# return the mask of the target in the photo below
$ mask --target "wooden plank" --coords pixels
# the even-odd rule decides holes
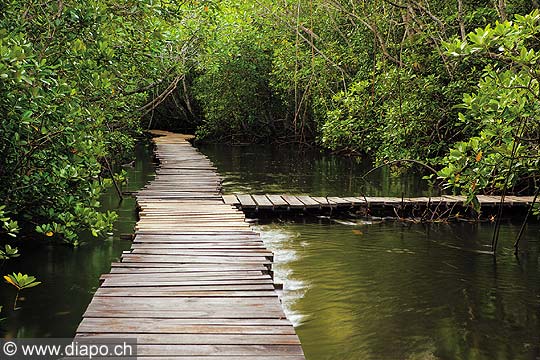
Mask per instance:
[[[232,271],[237,270],[258,270],[263,271],[269,269],[262,264],[241,264],[237,263],[229,264],[206,264],[202,263],[192,264],[165,263],[153,262],[122,262],[120,263],[112,263],[112,268],[162,268],[166,269],[171,268],[176,269],[180,269],[185,272],[203,272],[211,270],[211,271],[228,270]]]
[[[445,199],[447,203],[460,203],[464,202],[465,198],[466,197],[461,196],[445,195],[444,195],[441,197]]]
[[[195,336],[191,334],[132,334],[136,338],[138,344],[183,344],[190,345],[205,344],[228,345],[239,345],[246,344],[255,345],[259,344],[264,345],[300,345],[297,335],[277,335],[273,334],[259,335],[253,335],[245,334],[241,335],[225,334],[198,334]],[[119,333],[115,334],[104,334],[100,337],[107,338],[122,338],[122,334]],[[96,337],[86,333],[80,333],[76,338],[91,338]]]
[[[159,263],[180,263],[184,264],[188,263],[197,264],[207,263],[218,264],[227,264],[225,263],[234,264],[240,263],[247,264],[269,264],[272,262],[264,257],[239,257],[241,256],[234,257],[204,256],[193,256],[171,255],[149,255],[125,254],[122,257],[123,261],[127,262],[146,263],[144,262]]]
[[[256,202],[258,208],[273,208],[273,203],[264,195],[252,195],[253,200]]]
[[[247,208],[252,208],[258,206],[250,195],[237,195],[237,198],[240,203],[241,206]]]
[[[225,204],[232,205],[236,205],[240,204],[239,200],[237,199],[236,195],[222,195],[223,200]]]
[[[129,319],[144,319],[151,318],[179,320],[180,319],[202,319],[206,321],[213,318],[256,319],[262,320],[265,319],[277,319],[285,317],[282,309],[276,309],[259,307],[250,309],[241,307],[232,308],[224,306],[211,308],[197,309],[188,308],[180,311],[178,310],[134,310],[114,309],[114,316],[110,315],[111,310],[101,310],[92,308],[88,308],[84,315],[85,318],[100,318]],[[249,297],[240,298],[226,297],[215,298],[211,297],[207,298],[201,297],[200,299],[219,299],[224,301],[232,302],[238,299],[252,299]],[[124,301],[129,301],[133,299],[142,299],[131,297],[108,297],[114,299],[124,299]],[[276,298],[266,297],[265,299],[271,300],[278,305]],[[165,297],[162,299],[170,299],[173,297]],[[188,297],[183,299],[189,299]]]
[[[320,208],[320,206],[321,204],[316,201],[309,196],[296,196],[296,198],[302,202],[307,208]]]
[[[282,199],[286,201],[288,205],[292,208],[303,208],[306,206],[299,200],[295,196],[289,195],[281,195]]]
[[[84,318],[76,332],[91,333],[116,333],[120,332],[125,334],[136,333],[161,334],[272,334],[295,335],[294,329],[290,326],[284,326],[254,325],[250,326],[234,325],[194,325],[181,323],[176,319],[159,319],[129,318]],[[98,322],[93,322],[89,320],[101,320]]]
[[[500,196],[492,196],[482,195],[478,195],[477,197],[480,203],[483,204],[492,204],[494,205],[499,204],[501,199]]]
[[[279,195],[272,195],[266,194],[266,197],[270,200],[274,207],[284,207],[288,206],[288,203]]]
[[[274,288],[267,290],[218,290],[214,289],[202,291],[180,289],[173,287],[133,287],[111,288],[100,288],[96,291],[95,296],[104,297],[141,297],[146,298],[150,296],[155,297],[173,297],[176,299],[183,298],[245,298],[243,297],[254,298],[269,297],[277,300],[278,296]],[[162,313],[157,317],[169,317],[169,313]],[[148,317],[149,313],[143,312],[140,317]]]
[[[272,289],[264,285],[273,285],[273,280],[269,278],[265,279],[241,279],[233,277],[222,279],[207,279],[203,278],[191,279],[171,279],[167,276],[159,280],[157,279],[150,280],[144,279],[106,279],[101,285],[101,287],[146,287],[150,286],[155,287],[170,287],[175,286],[180,289],[184,288],[195,289],[207,289],[211,288],[224,289],[229,289],[233,290],[247,287],[261,289],[267,288]]]
[[[149,243],[145,242],[132,244],[132,249],[188,249],[192,250],[197,249],[205,249],[222,250],[226,249],[239,250],[266,250],[266,248],[262,242],[232,242],[234,243],[214,241],[216,242],[206,242],[168,243]]]
[[[238,357],[264,355],[268,356],[301,355],[304,353],[299,345],[184,345],[160,344],[158,345],[137,345],[137,355],[145,356],[161,356],[165,355],[186,356],[212,356],[216,355],[239,356]]]
[[[357,205],[364,204],[367,202],[364,199],[356,197],[344,197],[344,201],[345,200],[350,202],[352,206]]]
[[[325,207],[328,206],[328,207],[332,206],[333,203],[330,203],[326,197],[311,197],[312,199]]]
[[[138,355],[136,359],[147,360],[157,360],[155,359],[164,360],[303,360],[305,359],[303,355],[281,355],[275,356],[271,355],[267,356],[260,355],[254,356],[242,356],[240,357],[235,355],[233,356],[224,355],[200,356],[161,356],[157,357],[153,356],[144,356]],[[89,357],[70,357],[70,359],[77,360],[87,360]],[[112,360],[111,358],[101,358],[103,359]]]
[[[338,197],[328,197],[328,200],[333,202],[337,205],[342,206],[350,205],[350,202],[342,198]]]
[[[258,271],[209,271],[201,274],[178,271],[170,273],[165,277],[168,279],[174,279],[179,278],[183,279],[200,278],[210,278],[214,279],[221,278],[247,277],[252,278],[267,278],[268,275]],[[139,278],[146,279],[163,279],[164,275],[157,273],[151,273],[147,274],[143,273],[140,274],[132,273],[128,275],[119,273],[109,273],[101,276],[99,280],[110,279],[135,279]]]
[[[273,253],[267,250],[266,251],[258,250],[245,250],[245,251],[229,249],[219,250],[210,248],[205,250],[199,249],[194,250],[182,249],[142,249],[138,248],[131,251],[132,254],[141,254],[164,255],[179,255],[202,256],[218,256],[235,257],[239,256],[258,257],[262,256],[265,257],[269,257],[273,256]]]

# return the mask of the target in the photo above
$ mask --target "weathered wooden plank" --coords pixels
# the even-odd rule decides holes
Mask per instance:
[[[203,273],[193,273],[178,271],[165,275],[157,273],[144,274],[144,273],[139,274],[135,273],[128,274],[114,273],[103,274],[100,278],[100,280],[109,279],[162,279],[166,276],[167,279],[175,279],[179,278],[183,279],[188,278],[215,278],[213,279],[222,278],[229,278],[234,279],[235,277],[264,278],[269,278],[268,275],[258,271],[210,271]]]
[[[360,204],[365,204],[365,200],[357,198],[358,197],[344,197],[343,199],[349,202],[352,206]]]
[[[288,206],[288,203],[279,195],[272,195],[266,194],[266,197],[272,202],[273,206],[277,207]]]
[[[226,263],[235,264],[240,263],[263,264],[271,264],[271,261],[264,257],[242,257],[238,256],[234,257],[204,256],[162,255],[149,255],[125,254],[121,257],[124,262],[133,262],[172,263],[190,263],[194,264],[203,263],[224,264]]]
[[[184,297],[191,298],[238,298],[242,297],[255,298],[268,297],[277,299],[278,295],[273,287],[267,290],[218,290],[214,289],[203,291],[187,290],[174,287],[133,287],[111,288],[100,288],[96,291],[95,296],[108,297],[143,297],[145,298],[150,296],[155,297],[173,297],[176,299]],[[142,313],[142,317],[150,317],[146,312]],[[167,317],[167,314],[162,314],[162,317]]]
[[[256,202],[258,208],[272,208],[273,206],[272,202],[264,195],[252,195],[253,200]]]
[[[286,316],[282,310],[266,309],[247,309],[235,308],[227,310],[222,308],[204,309],[191,309],[189,308],[181,311],[175,310],[160,311],[152,310],[135,310],[129,311],[120,309],[114,310],[114,316],[109,315],[110,310],[100,310],[88,309],[83,316],[86,318],[103,318],[126,319],[145,319],[149,318],[164,319],[171,319],[178,320],[184,318],[189,319],[193,318],[206,320],[214,318],[224,318],[231,317],[230,313],[234,311],[234,319],[278,319]],[[222,300],[234,301],[237,298],[229,297],[221,297]],[[277,303],[277,298],[268,297],[267,298]],[[124,299],[133,299],[138,297],[125,297]],[[241,299],[248,299],[251,297],[245,297]],[[212,299],[215,297],[206,297]],[[198,297],[204,299],[204,297]]]
[[[296,196],[288,195],[281,195],[282,199],[286,201],[288,205],[292,208],[304,208],[305,206]]]
[[[242,263],[224,264],[207,264],[203,263],[193,264],[166,263],[152,262],[121,262],[119,263],[112,263],[112,268],[148,268],[179,269],[185,272],[203,272],[211,270],[212,271],[227,270],[231,271],[238,270],[259,270],[261,271],[268,270],[267,267],[262,264],[246,264]]]
[[[224,289],[229,289],[233,290],[247,287],[260,289],[269,288],[264,285],[273,285],[273,280],[269,278],[267,279],[218,279],[212,280],[204,279],[181,280],[183,279],[171,279],[165,277],[160,280],[156,279],[152,280],[136,279],[130,279],[126,280],[118,279],[106,279],[101,285],[101,287],[146,287],[150,286],[155,287],[172,286],[176,286],[180,288],[184,287],[192,289],[207,289],[211,288]]]
[[[232,205],[236,205],[240,204],[239,200],[237,199],[236,195],[222,195],[223,200],[225,204]]]
[[[462,203],[465,199],[466,198],[462,196],[444,195],[441,197],[445,199],[447,203]]]
[[[144,356],[168,356],[172,355],[183,356],[203,356],[220,355],[237,356],[241,357],[245,356],[270,355],[276,356],[291,355],[303,355],[300,345],[184,345],[160,344],[158,345],[137,345],[137,354]]]
[[[136,243],[132,244],[132,249],[185,249],[194,250],[199,249],[204,250],[208,249],[217,250],[222,250],[229,249],[234,250],[249,251],[266,250],[266,247],[260,242],[236,242],[232,243],[224,242],[219,242],[209,242],[205,243],[203,242],[173,243]]]
[[[240,203],[241,206],[246,208],[250,208],[258,206],[257,205],[251,196],[252,195],[237,195],[237,198]]]
[[[296,198],[300,201],[308,208],[320,208],[320,204],[309,196],[296,196]]]
[[[479,202],[482,204],[494,204],[492,205],[498,204],[500,203],[501,197],[499,196],[492,196],[482,195],[478,195],[477,197]]]
[[[326,207],[327,206],[332,206],[333,203],[329,202],[329,200],[325,197],[311,197],[313,200]]]
[[[212,344],[219,345],[242,345],[244,344],[255,345],[259,344],[264,345],[299,345],[300,341],[296,335],[277,335],[273,334],[259,335],[253,335],[245,334],[241,335],[223,334],[199,334],[195,335],[189,334],[134,334],[129,337],[135,337],[138,344],[178,344],[195,345],[199,344],[204,345]],[[108,338],[123,338],[122,334],[119,333],[115,334],[102,334],[101,337]],[[91,338],[96,336],[86,333],[80,333],[76,338]]]
[[[350,205],[350,202],[340,197],[328,197],[328,200],[331,201],[340,206],[346,205]]]
[[[226,249],[221,251],[211,248],[204,251],[202,250],[174,249],[142,249],[138,248],[131,251],[132,254],[140,254],[163,255],[179,255],[202,256],[207,256],[244,257],[270,257],[274,255],[269,251],[253,250],[240,251],[238,250]]]
[[[160,319],[138,318],[133,319],[127,318],[84,318],[76,332],[87,333],[121,333],[128,334],[133,333],[156,334],[270,334],[295,335],[294,327],[286,325],[282,326],[276,325],[232,325],[192,324],[180,321],[182,319]]]

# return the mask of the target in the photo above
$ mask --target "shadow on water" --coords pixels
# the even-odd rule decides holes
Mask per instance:
[[[99,278],[101,274],[109,272],[111,262],[119,259],[122,251],[130,248],[132,241],[122,239],[121,234],[131,234],[137,218],[135,197],[124,197],[124,201],[120,202],[117,194],[112,187],[101,199],[103,209],[116,211],[120,218],[115,222],[113,234],[106,239],[97,239],[88,234],[80,234],[84,244],[76,249],[66,246],[39,245],[25,246],[21,251],[22,257],[8,261],[2,271],[2,275],[16,271],[35,275],[42,284],[37,287],[21,291],[22,300],[18,304],[22,308],[16,311],[12,311],[15,290],[6,284],[0,286],[0,301],[3,306],[2,317],[7,317],[0,325],[5,338],[19,337],[72,337],[93,294],[99,285]],[[150,146],[141,144],[136,147],[136,159],[133,168],[127,168],[129,182],[124,191],[136,191],[152,178],[154,174]]]

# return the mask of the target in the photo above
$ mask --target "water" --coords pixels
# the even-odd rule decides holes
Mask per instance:
[[[367,161],[358,158],[337,156],[313,150],[308,150],[293,146],[269,146],[261,145],[239,146],[217,145],[203,145],[199,148],[215,163],[224,179],[224,188],[227,193],[282,193],[299,194],[304,193],[316,196],[356,196],[363,194],[373,196],[428,196],[435,193],[421,177],[418,173],[410,172],[398,176],[386,167],[381,168],[372,172],[364,179],[364,175],[371,169]]]
[[[266,243],[276,254],[276,278],[284,284],[283,302],[287,315],[294,323],[308,360],[337,359],[409,360],[464,359],[478,360],[505,359],[540,360],[540,226],[533,222],[527,228],[519,261],[513,255],[512,245],[521,224],[504,221],[501,230],[499,255],[495,263],[491,256],[478,254],[473,250],[488,250],[493,230],[493,224],[449,224],[413,225],[396,222],[374,222],[355,219],[321,219],[307,215],[293,220],[263,224],[259,228]],[[357,195],[360,190],[369,195],[420,195],[430,191],[417,174],[396,179],[383,169],[372,173],[369,186],[365,186],[360,177],[370,169],[363,163],[316,153],[302,153],[283,148],[253,147],[231,147],[216,145],[202,148],[225,177],[224,192],[277,193],[308,193],[320,195]]]
[[[1,332],[4,338],[23,337],[30,338],[53,337],[72,337],[95,291],[99,285],[99,278],[101,274],[109,272],[111,262],[119,260],[122,251],[130,248],[132,241],[123,239],[122,234],[131,234],[136,220],[135,198],[127,196],[121,204],[113,187],[102,197],[101,202],[104,209],[115,210],[120,218],[115,222],[113,235],[106,239],[98,239],[83,233],[81,237],[85,244],[77,248],[66,246],[26,246],[20,249],[21,255],[18,259],[9,260],[2,269],[2,275],[16,271],[36,276],[43,283],[38,286],[21,292],[22,299],[18,302],[19,310],[13,311],[13,305],[15,290],[7,284],[0,285],[0,305],[3,305],[1,316],[6,318],[0,325]],[[151,161],[151,153],[148,147],[141,145],[136,148],[136,160],[133,168],[127,169],[129,181],[128,185],[123,188],[127,191],[135,191],[144,185],[153,175],[153,167]]]

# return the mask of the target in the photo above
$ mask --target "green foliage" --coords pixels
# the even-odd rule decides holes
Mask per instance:
[[[197,132],[199,138],[224,136],[235,137],[239,140],[245,137],[266,137],[270,132],[268,126],[272,121],[273,111],[277,109],[269,85],[269,74],[271,70],[271,48],[267,38],[256,23],[252,14],[255,10],[252,4],[245,5],[226,2],[221,2],[214,10],[220,12],[213,25],[218,31],[207,34],[198,58],[197,71],[198,75],[193,84],[194,97],[201,105],[205,121]]]
[[[17,302],[19,299],[19,294],[22,290],[31,288],[37,286],[41,283],[35,277],[26,274],[18,273],[9,274],[4,276],[5,281],[9,284],[15,287],[17,291],[14,302],[13,310],[17,310]]]
[[[16,273],[12,273],[14,274],[9,274],[4,276],[5,281],[10,284],[14,286],[18,291],[25,289],[32,288],[42,283],[38,281],[37,282],[35,276],[30,276],[26,274]]]
[[[455,40],[447,44],[448,52],[458,58],[483,57],[490,59],[490,63],[484,68],[477,92],[463,95],[463,103],[459,108],[465,110],[458,118],[466,126],[472,127],[477,135],[455,145],[444,159],[444,167],[438,175],[445,180],[448,186],[468,195],[471,201],[478,192],[509,189],[520,185],[525,186],[539,177],[540,161],[540,144],[538,140],[540,133],[540,94],[538,65],[540,61],[540,55],[535,49],[539,46],[540,24],[540,12],[537,10],[526,16],[516,15],[515,20],[504,22],[478,29],[468,35],[468,41]]]
[[[17,294],[14,303],[14,311],[16,308],[19,292],[23,289],[31,288],[40,284],[40,282],[37,282],[35,277],[18,273],[14,273],[11,275],[5,275],[4,278],[7,283],[13,286],[17,289]],[[19,231],[17,223],[11,220],[9,216],[6,213],[4,204],[0,208],[0,222],[4,225],[2,226],[4,233],[14,238]],[[0,260],[2,261],[2,265],[7,260],[19,257],[20,255],[18,249],[8,244],[4,244],[4,249],[0,249]],[[0,235],[3,233],[0,230]],[[1,321],[5,319],[0,319]]]
[[[86,229],[96,236],[110,230],[117,215],[99,212],[99,197],[104,189],[103,168],[104,159],[114,159],[120,162],[133,150],[134,136],[139,132],[140,109],[148,100],[146,86],[158,79],[168,81],[167,77],[181,67],[173,56],[180,45],[170,46],[171,40],[176,40],[177,33],[168,20],[175,17],[176,6],[168,5],[162,7],[151,1],[72,0],[56,2],[34,0],[25,2],[14,1],[3,2],[0,21],[0,152],[3,158],[0,168],[0,200],[25,229],[33,223],[37,232],[77,244],[77,233]]]
[[[1,204],[0,209],[0,222],[1,226],[0,235],[6,235],[11,238],[15,238],[20,229],[19,228],[17,221],[13,221],[8,215],[5,210],[5,206]],[[0,249],[0,260],[4,261],[13,258],[19,257],[20,255],[17,248],[15,248],[8,244],[4,244],[4,249]]]
[[[294,140],[316,142],[330,149],[371,155],[377,163],[404,158],[422,160],[442,169],[438,175],[445,179],[447,187],[468,195],[471,202],[479,191],[494,192],[509,187],[516,191],[530,187],[538,175],[538,54],[537,11],[527,15],[536,6],[527,1],[501,2],[461,2],[445,1],[358,3],[343,1],[286,1],[277,3],[263,0],[241,2],[225,1],[211,7],[207,29],[202,32],[197,53],[193,92],[203,111],[203,123],[198,132],[199,138],[229,138],[235,141],[264,141],[278,137],[288,137]],[[515,22],[504,21],[515,14]]]
[[[13,258],[19,257],[20,255],[17,248],[14,248],[9,245],[10,244],[6,244],[3,250],[0,250],[0,260],[7,260]]]
[[[5,205],[0,205],[0,222],[2,225],[2,229],[8,236],[12,237],[16,237],[16,235],[19,231],[20,230],[18,224],[18,222],[13,220],[8,216],[7,215],[5,209]]]
[[[434,163],[455,142],[474,135],[474,130],[457,121],[459,110],[455,108],[465,93],[473,91],[482,74],[476,69],[485,67],[485,59],[471,58],[459,65],[451,66],[444,51],[443,42],[459,33],[461,24],[467,30],[496,20],[500,11],[489,2],[465,3],[466,11],[460,14],[455,2],[431,1],[423,5],[415,2],[405,6],[389,2],[356,4],[345,1],[285,1],[278,4],[270,1],[257,0],[240,3],[225,1],[212,8],[208,28],[202,31],[194,76],[194,95],[203,110],[203,123],[198,133],[200,138],[232,137],[237,139],[266,140],[271,136],[289,137],[295,140],[316,140],[326,148],[371,154],[379,162],[403,158],[429,159]],[[524,11],[531,8],[524,2],[515,2],[507,11]]]

